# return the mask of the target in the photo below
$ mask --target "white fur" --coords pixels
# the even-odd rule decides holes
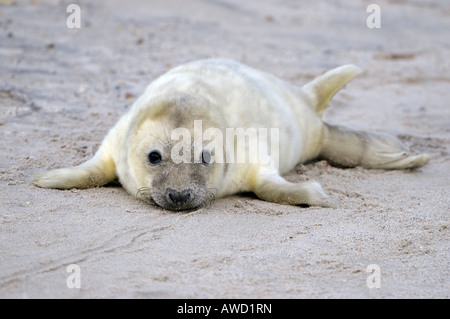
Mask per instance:
[[[134,195],[142,188],[150,188],[157,172],[151,169],[145,161],[146,155],[156,145],[161,148],[167,147],[160,143],[174,128],[171,121],[181,116],[185,124],[201,119],[208,123],[223,130],[227,128],[279,128],[279,163],[274,158],[266,164],[232,164],[226,174],[216,166],[208,175],[207,187],[217,190],[216,198],[244,191],[251,191],[263,199],[280,203],[331,206],[332,204],[318,183],[312,181],[299,184],[288,183],[280,176],[294,168],[298,164],[320,156],[338,164],[346,166],[361,165],[370,168],[400,169],[420,167],[428,162],[428,155],[414,156],[395,138],[328,125],[322,121],[322,115],[332,97],[360,71],[356,66],[348,65],[331,70],[302,87],[290,84],[272,75],[251,68],[233,61],[221,59],[210,59],[193,62],[174,68],[151,83],[130,109],[109,132],[94,158],[78,167],[56,170],[35,176],[34,183],[39,186],[65,189],[75,187],[82,188],[105,184],[117,177],[128,192]],[[176,106],[170,108],[166,102],[172,98]],[[172,174],[182,174],[175,167]]]

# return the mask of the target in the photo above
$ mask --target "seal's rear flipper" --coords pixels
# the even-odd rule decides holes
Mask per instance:
[[[412,155],[406,147],[396,138],[386,135],[353,130],[342,126],[335,126],[324,123],[323,138],[321,149],[319,156],[341,166],[352,167],[359,165],[368,168],[395,169],[418,168],[428,163],[429,159],[428,155],[424,154],[418,155]],[[329,102],[334,95],[352,79],[362,71],[354,65],[344,65],[329,71],[303,86],[302,90],[312,104],[319,116],[322,116],[324,111],[327,107]]]
[[[64,189],[79,188],[87,188],[104,185],[112,181],[117,177],[114,163],[110,157],[106,156],[105,152],[101,148],[94,157],[81,165],[69,168],[65,168],[57,169],[42,173],[35,174],[33,178],[33,183],[39,187],[48,188]]]
[[[358,74],[361,73],[361,69],[355,65],[350,64],[344,65],[331,70],[316,78],[302,87],[302,91],[308,98],[315,109],[319,116],[323,116],[323,114],[333,96]]]
[[[407,147],[396,138],[388,135],[355,130],[341,126],[337,126],[324,123],[324,134],[319,157],[326,159],[332,163],[347,167],[361,166],[366,168],[395,169],[420,168],[429,162],[429,156],[425,154],[415,155],[411,154]]]

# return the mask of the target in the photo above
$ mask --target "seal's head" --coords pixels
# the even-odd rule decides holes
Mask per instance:
[[[118,175],[121,183],[130,193],[135,193],[137,197],[152,201],[163,208],[170,210],[188,210],[197,208],[214,198],[212,191],[221,180],[223,175],[223,165],[211,162],[213,151],[200,139],[196,138],[206,127],[215,125],[210,121],[208,102],[203,99],[179,93],[172,94],[154,98],[145,109],[139,110],[134,122],[130,125],[122,149],[127,150],[120,155],[120,162],[117,168]]]
[[[172,210],[180,210],[193,209],[202,205],[207,200],[209,171],[211,170],[210,163],[204,158],[208,155],[201,156],[202,163],[176,163],[171,156],[173,145],[169,144],[161,149],[155,148],[148,153],[148,170],[151,174],[151,183],[149,193],[155,203],[164,208]],[[206,150],[201,153],[207,154]]]

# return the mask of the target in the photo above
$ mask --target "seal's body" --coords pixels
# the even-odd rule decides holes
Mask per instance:
[[[325,123],[321,118],[331,98],[360,71],[355,65],[345,65],[328,72],[302,87],[290,84],[269,74],[251,68],[233,61],[220,59],[211,59],[192,62],[173,69],[150,84],[144,93],[109,132],[95,156],[87,162],[75,167],[55,170],[35,176],[34,183],[41,187],[66,189],[91,187],[103,185],[117,178],[130,194],[149,199],[164,208],[174,210],[192,209],[201,206],[209,197],[210,192],[214,192],[216,198],[240,192],[253,192],[262,199],[279,203],[330,206],[331,202],[317,182],[291,183],[280,177],[300,163],[319,157],[342,166],[351,167],[359,165],[368,168],[397,169],[422,167],[429,161],[428,155],[412,155],[398,139],[385,135],[354,130]],[[229,128],[278,128],[279,139],[271,140],[270,149],[277,149],[277,155],[263,161],[239,163],[233,160],[211,161],[220,149],[211,149],[211,136],[207,134],[211,128],[223,133]],[[172,133],[181,127],[190,137],[195,136],[194,127],[196,122],[201,121],[201,132],[209,136],[208,140],[191,139],[181,147]],[[236,150],[236,141],[225,143],[220,151],[234,154]],[[175,160],[174,156],[182,153],[193,160],[188,163]],[[248,157],[250,147],[245,148]]]

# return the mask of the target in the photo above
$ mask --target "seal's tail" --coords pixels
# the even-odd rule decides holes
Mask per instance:
[[[317,113],[322,117],[324,111],[327,107],[332,97],[350,81],[361,72],[360,68],[351,64],[347,64],[331,70],[322,75],[315,78],[314,80],[303,86],[302,90],[310,100],[312,105],[314,106]]]
[[[341,126],[333,125],[324,122],[322,142],[319,157],[327,160],[332,163],[347,167],[362,166],[366,168],[397,169],[414,168],[418,168],[428,163],[430,157],[425,154],[416,155],[411,153],[405,145],[395,137],[388,135],[355,130]],[[307,97],[319,116],[322,116],[332,97],[351,80],[362,71],[354,65],[344,65],[325,73],[304,86],[302,90]]]

